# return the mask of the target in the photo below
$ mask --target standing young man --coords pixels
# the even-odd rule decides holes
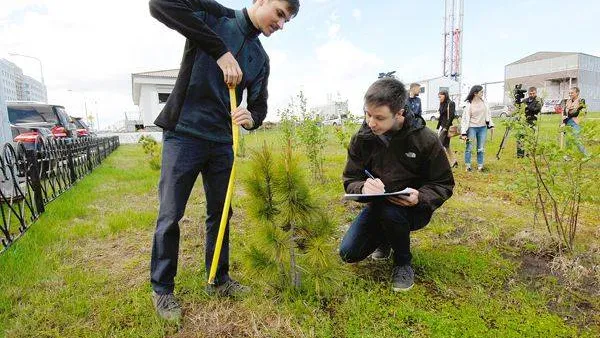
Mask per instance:
[[[408,107],[410,112],[417,116],[422,116],[422,107],[420,98],[418,97],[420,93],[420,89],[421,87],[419,83],[411,83],[409,89]]]
[[[411,265],[410,232],[421,228],[428,224],[434,210],[443,204],[452,194],[454,183],[452,172],[444,150],[435,133],[426,127],[423,119],[403,110],[406,100],[406,89],[400,81],[390,78],[383,78],[371,85],[364,97],[365,122],[357,133],[353,136],[349,146],[347,163],[343,174],[344,188],[347,193],[375,194],[398,191],[407,188],[411,193],[407,196],[389,197],[385,199],[377,199],[367,204],[345,234],[340,247],[340,256],[346,262],[352,263],[363,260],[381,245],[389,243],[393,251],[394,268],[392,274],[393,291],[402,291],[410,289],[414,283],[414,273]],[[371,174],[376,178],[369,178],[367,172]]]
[[[174,280],[177,270],[180,231],[178,222],[182,218],[190,194],[198,175],[202,173],[207,209],[205,253],[205,264],[207,275],[210,270],[229,178],[233,162],[232,137],[232,121],[248,130],[259,128],[267,113],[267,85],[269,74],[269,59],[258,38],[261,33],[267,37],[283,27],[299,11],[299,0],[255,0],[250,8],[239,10],[229,9],[212,0],[150,0],[150,11],[153,17],[180,33],[187,38],[180,70],[175,86],[155,124],[164,128],[161,176],[159,186],[160,205],[152,251],[151,266],[151,280],[154,304],[159,316],[168,319],[178,319],[181,314],[181,307],[173,296]],[[214,285],[208,285],[207,292],[222,295],[233,295],[249,290],[229,277],[229,225],[228,221]],[[247,109],[239,107],[231,113],[228,85],[236,85],[237,106],[245,88],[248,92]]]

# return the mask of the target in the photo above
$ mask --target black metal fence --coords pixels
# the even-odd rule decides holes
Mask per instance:
[[[46,205],[66,191],[95,168],[113,151],[119,146],[119,137],[93,137],[80,138],[73,141],[60,139],[40,140],[28,150],[23,144],[18,142],[15,146],[9,143],[4,144],[0,158],[0,215],[2,219],[0,223],[0,252],[2,252],[24,233],[45,209]]]

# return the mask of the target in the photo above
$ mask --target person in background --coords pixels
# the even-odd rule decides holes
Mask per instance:
[[[534,129],[537,120],[537,116],[541,111],[542,105],[542,101],[537,95],[537,87],[530,87],[528,90],[528,98],[522,101],[525,105],[525,116],[527,124],[530,128]],[[522,139],[523,139],[523,135],[517,135],[517,158],[524,158],[525,152]]]
[[[479,85],[475,85],[471,89],[466,99],[467,104],[464,109],[461,122],[461,139],[466,141],[465,156],[464,158],[467,172],[472,171],[471,163],[472,155],[472,145],[476,140],[477,146],[477,168],[480,172],[484,170],[484,157],[485,143],[488,129],[494,128],[489,108],[483,98],[483,87]]]
[[[585,113],[585,107],[584,100],[580,98],[580,89],[577,87],[572,87],[569,92],[569,98],[566,102],[565,109],[563,116],[563,123],[566,125],[571,127],[574,135],[576,144],[578,148],[584,155],[588,155],[586,150],[584,146],[579,137],[579,135],[581,132],[580,120],[583,114],[581,113]]]
[[[448,91],[443,90],[438,93],[438,97],[440,102],[439,109],[439,114],[438,123],[436,128],[440,141],[445,149],[448,159],[450,164],[453,168],[458,166],[458,162],[454,155],[453,151],[450,148],[450,138],[448,134],[449,129],[452,124],[455,117],[455,103],[449,97]]]
[[[419,83],[411,83],[409,89],[409,96],[407,104],[410,112],[414,114],[412,115],[418,116],[422,116],[422,106],[421,101],[419,97],[420,89],[421,87]]]

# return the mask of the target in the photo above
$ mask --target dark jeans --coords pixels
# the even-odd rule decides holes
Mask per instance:
[[[159,187],[159,211],[152,249],[151,268],[151,281],[154,291],[161,294],[174,292],[174,278],[177,272],[180,231],[178,223],[183,216],[188,199],[197,177],[201,172],[206,199],[207,212],[206,227],[205,258],[206,273],[209,273],[215,246],[229,179],[233,163],[233,152],[231,144],[218,143],[167,131],[163,135],[162,163]],[[229,220],[228,220],[216,274],[215,284],[222,284],[228,280],[229,258]]]
[[[413,208],[404,207],[395,205],[385,200],[370,203],[365,207],[354,221],[346,233],[340,246],[340,256],[345,262],[352,263],[360,261],[366,258],[378,247],[382,244],[390,244],[394,252],[393,256],[394,264],[399,265],[409,264],[412,258],[410,251],[410,230],[419,229],[428,223],[429,217],[419,216],[418,212]]]

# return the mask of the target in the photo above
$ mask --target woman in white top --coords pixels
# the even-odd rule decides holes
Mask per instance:
[[[471,89],[466,99],[467,104],[464,109],[461,121],[461,139],[466,140],[465,158],[466,170],[472,172],[471,163],[471,154],[473,142],[477,141],[477,157],[478,171],[482,171],[484,164],[484,153],[487,130],[494,127],[489,109],[486,103],[483,99],[483,87],[479,85],[475,85]]]

